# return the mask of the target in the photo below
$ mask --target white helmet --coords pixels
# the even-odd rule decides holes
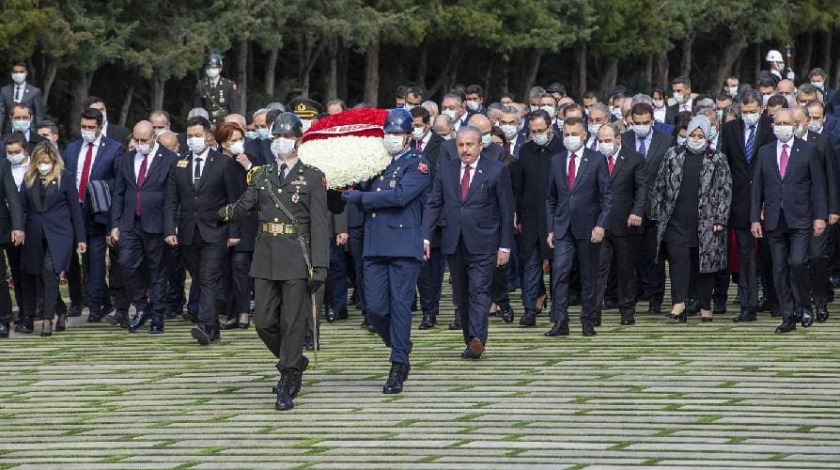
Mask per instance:
[[[776,50],[770,50],[767,54],[765,60],[767,62],[783,62],[784,60],[780,51]]]

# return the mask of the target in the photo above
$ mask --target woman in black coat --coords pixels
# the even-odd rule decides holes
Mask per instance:
[[[42,297],[44,319],[40,336],[51,336],[56,303],[59,293],[59,275],[69,270],[72,252],[76,248],[83,254],[86,250],[86,243],[82,242],[74,247],[74,240],[85,240],[84,225],[74,177],[65,171],[62,159],[56,148],[48,142],[42,142],[34,148],[22,185],[20,197],[25,225],[25,240],[22,256],[22,268],[30,280],[24,286],[24,299],[31,306],[24,311],[34,312],[36,291]],[[66,323],[66,313],[61,313],[56,323],[56,331],[64,331]]]

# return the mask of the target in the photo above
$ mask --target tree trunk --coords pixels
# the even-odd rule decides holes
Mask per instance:
[[[380,80],[379,68],[380,54],[380,43],[378,37],[367,47],[366,54],[365,83],[364,86],[364,101],[370,106],[375,108],[378,104],[378,95]]]
[[[577,78],[577,100],[580,102],[588,87],[587,80],[587,48],[586,43],[581,43],[575,49],[575,62],[578,73]]]
[[[334,39],[330,41],[329,52],[329,69],[326,90],[326,101],[334,100],[338,98],[338,93],[337,89],[338,85],[338,41]]]
[[[426,76],[428,72],[428,43],[424,41],[421,48],[420,54],[420,58],[418,62],[417,74],[416,83],[420,86],[422,90],[426,90]]]
[[[797,74],[799,78],[807,79],[808,73],[811,67],[811,60],[814,44],[814,32],[809,32],[804,34],[801,50],[798,50],[793,60],[799,62],[799,66]]]
[[[523,81],[523,88],[521,96],[527,98],[529,90],[533,87],[536,82],[540,66],[543,53],[541,52],[532,52],[529,59],[530,63]]]
[[[655,85],[660,86],[667,86],[670,72],[669,67],[670,63],[669,62],[667,51],[658,52],[655,62],[655,67],[656,71],[654,77]]]
[[[509,78],[510,70],[510,61],[509,56],[505,55],[502,61],[502,71],[500,75],[502,81],[500,84],[500,88],[502,92],[510,92],[510,76]]]
[[[646,58],[644,73],[645,87],[649,94],[653,84],[653,70],[654,58],[653,54],[648,54]]]
[[[491,60],[487,61],[487,69],[484,75],[483,80],[483,89],[486,98],[489,94],[490,96],[490,91],[492,82],[491,81],[495,71],[493,66],[495,61]],[[487,99],[484,100],[488,103],[490,102]]]
[[[830,75],[833,77],[833,84],[832,88],[836,89],[840,87],[840,60],[838,60],[834,62],[834,73]]]
[[[827,72],[831,70],[831,56],[832,44],[833,36],[831,30],[827,31],[823,31],[821,34],[821,57],[820,64],[821,68]]]
[[[71,77],[75,75],[76,80],[72,82],[70,90],[70,103],[67,122],[68,134],[74,138],[79,135],[80,118],[84,101],[87,99],[94,74],[93,72],[78,72],[74,74],[70,74]],[[67,139],[68,141],[73,139]]]
[[[135,91],[136,81],[132,80],[130,85],[128,89],[125,93],[125,97],[121,106],[118,121],[119,126],[126,126],[131,105],[133,100],[133,96]]]
[[[165,87],[166,79],[162,77],[161,73],[156,73],[152,79],[152,109],[156,110],[160,110],[164,109]]]
[[[760,75],[763,62],[762,58],[760,45],[756,44],[754,47],[754,76],[756,81]]]
[[[337,92],[338,96],[347,101],[349,107],[349,99],[351,98],[348,94],[348,75],[347,71],[348,61],[348,54],[346,49],[339,47],[338,52],[338,81]],[[352,97],[356,100],[357,100],[357,97]]]
[[[267,96],[271,97],[274,95],[275,81],[275,70],[279,55],[279,48],[273,48],[270,52],[267,60],[264,79],[264,91]]]
[[[722,85],[724,81],[732,72],[733,66],[737,59],[746,48],[747,46],[745,38],[739,35],[730,39],[726,44],[722,53],[720,56],[716,77],[716,81],[711,88],[714,89]]]
[[[690,77],[691,70],[692,66],[692,51],[694,39],[695,39],[694,34],[690,34],[682,43],[682,54],[680,71],[680,75],[686,77]]]
[[[240,99],[240,109],[244,110],[247,109],[248,76],[247,71],[249,42],[246,40],[240,40],[237,45],[237,51],[236,55],[237,61],[237,74],[238,88]]]
[[[55,81],[57,74],[58,69],[58,65],[56,61],[49,61],[45,69],[43,84],[42,97],[42,105],[43,109],[46,109],[52,87]]]
[[[601,75],[601,80],[599,84],[599,88],[602,96],[608,96],[610,92],[614,89],[616,84],[618,71],[618,59],[614,57],[611,57],[606,60],[606,65],[605,69]]]
[[[444,68],[438,76],[438,78],[429,89],[428,94],[430,97],[435,95],[440,89],[445,87],[454,80],[454,76],[461,61],[463,48],[457,47],[451,47],[449,50],[449,55],[444,64]],[[449,88],[445,88],[443,92],[444,93],[448,92]]]

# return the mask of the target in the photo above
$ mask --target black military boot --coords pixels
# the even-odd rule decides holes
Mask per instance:
[[[294,406],[293,399],[291,394],[292,390],[292,372],[283,372],[277,386],[277,394],[275,406],[275,409],[279,411],[286,411],[292,409]]]
[[[403,383],[407,377],[408,373],[407,366],[403,364],[394,362],[391,367],[388,378],[383,388],[383,394],[400,394],[403,390]]]

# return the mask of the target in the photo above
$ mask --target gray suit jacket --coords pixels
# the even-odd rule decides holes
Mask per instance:
[[[0,129],[5,133],[11,131],[10,115],[15,104],[14,99],[14,94],[15,84],[10,84],[0,88]],[[37,123],[43,119],[43,110],[41,102],[41,90],[29,83],[25,83],[25,88],[21,102],[29,106],[33,114],[33,120],[31,128],[34,130]]]

